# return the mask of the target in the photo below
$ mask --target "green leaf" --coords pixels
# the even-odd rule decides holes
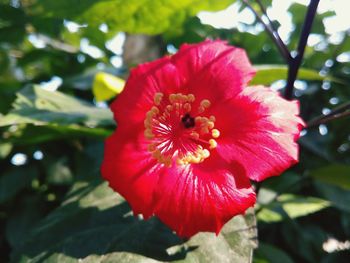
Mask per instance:
[[[302,29],[302,25],[304,24],[305,20],[305,16],[307,12],[307,5],[305,5],[297,3],[293,3],[289,8],[288,10],[292,15],[292,21],[294,25],[294,29],[292,32],[291,37],[291,41],[290,45],[292,46],[292,49],[296,48],[297,42],[300,36]],[[325,27],[323,22],[324,18],[330,17],[335,15],[335,11],[327,11],[323,13],[317,13],[317,14],[314,19],[311,33],[316,34],[325,34]]]
[[[257,85],[259,84],[264,85],[268,85],[278,80],[287,80],[288,67],[283,65],[255,65],[257,72],[253,80],[249,83],[252,85]],[[320,75],[317,71],[312,69],[300,68],[298,74],[298,79],[304,80],[315,81],[319,81],[328,80],[340,83],[344,82],[340,80],[332,77],[325,77]]]
[[[12,198],[19,192],[27,186],[30,185],[31,181],[37,176],[37,171],[33,168],[29,168],[17,167],[7,172],[5,171],[0,177],[0,203],[4,203]]]
[[[303,177],[299,175],[296,173],[289,171],[287,171],[279,176],[268,178],[268,180],[264,181],[264,185],[263,189],[267,188],[275,191],[278,193],[291,192],[293,189],[293,193],[296,189],[299,189],[302,183]]]
[[[52,0],[41,0],[32,5],[27,8],[28,13],[45,17],[67,19],[96,28],[103,23],[107,23],[110,33],[121,31],[131,33],[159,34],[164,32],[180,30],[185,20],[189,17],[194,16],[201,10],[220,10],[225,8],[233,2],[232,0],[215,1],[209,0],[180,0],[176,1],[168,0],[156,1],[136,0],[122,1],[124,0],[105,1],[85,0],[76,5],[72,5],[70,0],[62,0],[58,1]]]
[[[14,131],[8,131],[3,134],[6,135],[6,141],[12,143],[16,145],[29,145],[42,143],[54,140],[65,139],[72,139],[84,137],[85,138],[99,138],[104,139],[112,134],[112,130],[101,128],[90,128],[77,125],[54,125],[48,124],[44,126],[24,125],[24,127],[19,127]],[[36,135],[40,134],[40,136]]]
[[[102,72],[100,72],[95,75],[95,78],[93,84],[93,88],[92,88],[96,101],[105,101],[114,98],[117,94],[121,93],[124,88],[126,82],[122,79],[110,74]]]
[[[257,214],[258,221],[259,220],[269,223],[282,221],[285,217],[284,212],[291,218],[296,218],[310,214],[321,210],[330,206],[330,202],[319,198],[298,196],[290,194],[283,194],[278,197],[276,201],[271,202],[270,204],[261,206],[261,210]]]
[[[8,241],[12,247],[18,247],[22,244],[25,239],[25,236],[29,233],[31,228],[45,215],[45,208],[43,200],[42,201],[41,196],[36,193],[31,195],[24,195],[16,204],[16,209],[13,210],[6,225],[6,237]]]
[[[15,43],[21,42],[25,36],[25,29],[26,17],[22,9],[12,7],[8,4],[4,5],[0,3],[0,42]]]
[[[0,127],[16,124],[24,124],[45,125],[49,124],[54,125],[83,125],[92,128],[98,126],[113,125],[113,120],[112,113],[107,109],[98,108],[86,102],[72,97],[57,91],[50,91],[43,89],[39,86],[30,86],[17,93],[17,98],[13,105],[13,109],[6,115],[2,117],[0,115]]]
[[[58,185],[70,185],[73,180],[73,175],[71,170],[67,164],[68,160],[64,157],[57,160],[51,160],[51,162],[46,161],[47,167],[47,181],[49,184]]]
[[[319,182],[315,180],[314,184],[316,189],[321,196],[325,199],[330,201],[332,205],[333,206],[341,210],[348,212],[350,212],[350,191],[345,190],[345,189],[338,186],[333,185]]]
[[[310,171],[310,176],[322,182],[338,186],[347,190],[350,190],[350,166],[337,164],[333,164],[325,167]]]
[[[254,263],[257,263],[256,259],[260,260],[260,261],[264,262],[263,260],[267,260],[265,262],[270,263],[281,263],[279,262],[288,263],[293,263],[293,260],[282,250],[270,244],[259,242],[259,246],[257,250],[255,252],[254,259]]]
[[[306,196],[308,197],[297,196],[289,194],[284,194],[286,195],[281,195],[277,200],[282,203],[282,207],[291,218],[295,218],[313,213],[314,213],[328,207],[331,204],[327,201],[319,198],[312,197]]]
[[[4,159],[5,158],[11,153],[13,146],[11,143],[0,143],[0,159]]]
[[[256,233],[254,215],[249,211],[245,217],[241,216],[236,217],[226,224],[219,237],[212,233],[201,233],[188,240],[181,239],[154,217],[146,221],[133,216],[127,203],[117,194],[108,187],[106,182],[95,181],[94,183],[79,182],[74,185],[66,200],[31,232],[26,242],[20,249],[16,249],[12,255],[12,262],[122,262],[162,262],[166,261],[187,262],[250,262],[252,250],[257,244],[254,240]]]

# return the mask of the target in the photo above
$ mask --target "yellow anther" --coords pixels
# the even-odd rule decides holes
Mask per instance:
[[[156,93],[154,97],[154,101],[155,105],[160,105],[162,99],[164,95],[163,93]]]
[[[159,113],[159,109],[155,106],[154,105],[151,109],[151,110],[155,116],[156,115]]]
[[[160,163],[164,163],[165,161],[165,156],[161,154],[161,153],[160,151],[158,155],[158,153],[156,154],[157,158]]]
[[[152,143],[147,146],[147,150],[150,152],[152,152],[156,150],[156,144]]]
[[[190,134],[191,138],[196,139],[200,138],[199,137],[199,134],[197,132],[193,132]]]
[[[171,156],[168,156],[163,159],[163,164],[164,162],[165,166],[170,167],[172,162],[172,160]]]
[[[201,131],[201,134],[204,134],[209,133],[209,130],[207,126],[203,126],[205,127],[202,127],[200,131]]]
[[[184,165],[186,163],[182,160],[184,159],[177,158],[179,159],[176,159],[176,164],[180,165]]]
[[[179,93],[177,94],[176,95],[176,100],[181,101],[183,97],[184,96],[180,93]]]
[[[207,158],[210,156],[210,152],[206,149],[203,149],[203,148],[200,144],[195,152],[192,152],[188,153],[184,156],[179,154],[177,159],[176,162],[177,164],[184,165],[191,163],[197,164],[202,162]]]
[[[149,119],[153,118],[154,115],[153,110],[152,112],[151,110],[146,113],[146,118],[150,118]]]
[[[213,149],[217,147],[217,143],[214,139],[210,139],[209,141],[210,147],[208,148]]]
[[[193,155],[190,161],[192,163],[199,163],[203,161],[201,157],[196,155]]]
[[[190,112],[191,110],[191,105],[189,103],[185,103],[183,106],[183,107],[186,112]]]
[[[158,160],[159,162],[162,156],[161,153],[159,149],[156,149],[152,154],[152,156]]]
[[[177,95],[178,94],[170,94],[169,97],[169,101],[172,103],[176,101]]]
[[[206,159],[207,158],[210,156],[210,152],[206,149],[205,149],[203,150],[202,150],[201,154],[202,158]]]
[[[151,120],[148,118],[147,117],[144,121],[144,124],[145,128],[151,128]]]
[[[184,164],[188,164],[189,162],[188,163],[188,158],[189,158],[187,154],[185,157],[184,155],[184,157],[180,159],[183,165]]]
[[[195,96],[193,94],[189,94],[188,93],[187,98],[189,102],[194,102],[195,100]]]
[[[213,138],[218,138],[220,135],[220,131],[216,129],[213,129],[211,132]]]
[[[146,139],[150,139],[154,138],[154,133],[153,135],[152,130],[147,128],[144,132],[144,135]]]
[[[209,100],[205,99],[201,101],[200,104],[202,107],[206,108],[210,107],[211,104]]]
[[[165,111],[167,112],[171,112],[173,110],[173,106],[171,105],[167,105]]]
[[[202,117],[198,116],[196,117],[195,118],[195,123],[201,123],[202,121]]]
[[[215,122],[216,120],[215,116],[210,116],[209,119],[210,121]]]
[[[188,95],[183,95],[182,98],[182,102],[188,102]]]
[[[189,102],[189,96],[187,95],[183,95],[184,102]]]
[[[209,122],[208,120],[207,125],[209,129],[213,129],[214,127],[214,122],[210,121]]]

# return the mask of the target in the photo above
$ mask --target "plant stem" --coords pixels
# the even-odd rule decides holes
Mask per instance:
[[[262,13],[266,18],[271,29],[272,29],[273,35],[276,40],[279,44],[278,47],[282,50],[280,50],[287,63],[289,63],[289,62],[292,58],[290,54],[290,52],[287,47],[284,43],[275,27],[274,27],[272,22],[268,15],[267,16],[267,12],[265,8],[260,0],[255,0],[258,4]]]
[[[264,27],[267,32],[277,47],[279,51],[287,63],[289,63],[292,57],[291,57],[290,53],[287,48],[283,42],[280,38],[277,32],[273,29],[271,25],[264,22],[262,18],[250,4],[248,1],[249,0],[242,0],[246,5],[254,14],[259,21]],[[270,20],[268,17],[268,21],[270,22]]]
[[[307,123],[307,128],[309,128],[320,125],[333,120],[348,116],[350,116],[350,102],[347,102],[337,107],[328,114],[319,116],[313,119]]]
[[[316,12],[318,5],[320,0],[310,0],[310,4],[309,4],[302,30],[297,49],[297,54],[291,61],[290,59],[288,75],[287,84],[285,92],[285,98],[287,99],[291,99],[293,94],[294,84],[295,80],[296,80],[299,68],[301,64],[308,38],[309,34],[310,34],[312,25]]]

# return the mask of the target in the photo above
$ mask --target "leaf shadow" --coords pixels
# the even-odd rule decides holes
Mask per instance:
[[[156,218],[152,218],[146,221],[133,216],[127,202],[122,202],[116,206],[101,210],[96,207],[81,208],[77,202],[73,202],[57,210],[51,214],[36,228],[32,232],[25,243],[18,250],[13,253],[12,262],[17,262],[22,258],[29,258],[37,262],[45,262],[48,260],[53,260],[60,255],[64,255],[77,260],[85,258],[91,255],[103,255],[121,252],[126,252],[143,256],[162,261],[174,261],[184,259],[187,253],[196,249],[196,246],[187,246],[183,244],[187,241],[180,238],[164,225]]]

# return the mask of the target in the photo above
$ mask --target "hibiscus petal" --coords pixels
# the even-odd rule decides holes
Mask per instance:
[[[152,215],[153,211],[152,206],[153,191],[157,183],[158,178],[164,168],[156,161],[146,149],[147,145],[144,140],[143,133],[140,129],[127,130],[118,128],[116,132],[106,140],[105,147],[105,153],[101,171],[103,176],[114,190],[120,193],[130,204],[135,214],[142,214],[146,218]]]
[[[254,75],[255,71],[251,65],[245,51],[242,49],[226,45],[226,42],[221,40],[213,41],[208,40],[200,44],[188,44],[182,45],[178,53],[174,55],[171,59],[178,69],[187,86],[196,97],[200,99],[208,99],[216,101],[221,101],[235,96],[245,87]]]
[[[203,163],[194,165],[178,166],[173,165],[166,173],[159,177],[159,181],[154,198],[155,214],[166,224],[176,231],[179,236],[189,237],[200,231],[210,231],[218,234],[224,224],[235,215],[244,213],[246,209],[254,205],[255,201],[255,194],[248,179],[245,175],[244,169],[237,164],[229,164],[218,157],[218,154],[210,157]]]
[[[164,57],[158,60],[140,65],[132,70],[128,79],[124,90],[112,104],[110,109],[114,112],[114,117],[119,126],[132,126],[144,121],[146,112],[154,105],[154,95],[158,92],[160,92],[168,94],[181,92],[180,88],[182,84],[177,68],[171,63],[169,57]]]
[[[278,93],[261,86],[245,88],[241,94],[232,100],[226,102],[213,110],[213,114],[217,116],[225,116],[225,118],[217,118],[216,126],[220,130],[221,136],[217,139],[218,145],[217,150],[224,160],[239,162],[245,169],[249,178],[253,180],[260,181],[268,177],[278,175],[298,161],[298,146],[295,141],[299,138],[300,132],[304,124],[302,120],[297,116],[299,113],[299,105],[297,101],[288,101],[280,97]]]

